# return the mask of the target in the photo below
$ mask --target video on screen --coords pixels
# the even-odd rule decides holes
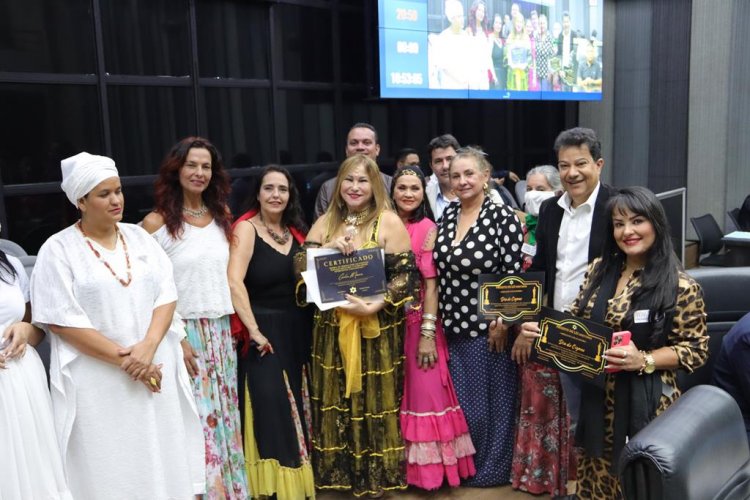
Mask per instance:
[[[549,99],[554,100],[599,100],[602,92],[603,0],[547,0],[525,1],[486,0],[379,0],[378,8],[380,47],[380,96],[391,98]]]

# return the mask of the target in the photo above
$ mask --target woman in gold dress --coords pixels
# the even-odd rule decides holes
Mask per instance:
[[[345,160],[339,169],[334,197],[326,212],[312,227],[306,239],[305,248],[320,247],[334,249],[348,255],[358,250],[379,247],[384,250],[387,290],[382,299],[370,301],[353,295],[346,295],[349,304],[331,310],[315,312],[313,331],[311,400],[313,420],[313,459],[316,487],[325,490],[351,491],[355,496],[379,497],[384,491],[406,489],[404,470],[404,444],[400,433],[399,408],[403,385],[404,304],[415,296],[419,278],[407,231],[398,216],[390,208],[389,197],[380,179],[378,167],[373,160],[363,155],[355,155]],[[300,252],[295,260],[300,273],[306,266],[306,252]]]

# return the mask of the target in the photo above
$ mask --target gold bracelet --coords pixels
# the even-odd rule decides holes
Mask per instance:
[[[428,325],[422,324],[420,329],[422,330],[431,331],[436,331],[436,327],[434,324]]]

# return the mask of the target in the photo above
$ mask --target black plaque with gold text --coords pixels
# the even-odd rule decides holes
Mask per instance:
[[[603,356],[604,351],[608,349],[613,330],[606,326],[576,317],[569,313],[557,311],[543,306],[540,316],[539,326],[541,335],[534,343],[530,359],[548,366],[571,373],[576,373],[588,379],[595,379],[603,372],[606,361]]]
[[[488,320],[496,319],[499,315],[505,323],[512,323],[535,320],[541,311],[544,285],[544,272],[533,272],[516,275],[484,274],[479,275],[479,289],[478,305],[479,315]]]
[[[346,294],[367,297],[385,293],[386,287],[384,264],[381,248],[359,250],[349,255],[344,255],[340,253],[315,257],[315,267],[322,304],[344,300]]]

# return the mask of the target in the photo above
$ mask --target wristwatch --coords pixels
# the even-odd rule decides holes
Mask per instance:
[[[656,367],[654,358],[651,352],[645,352],[643,355],[645,364],[642,369],[642,372],[646,374],[651,374],[655,371]]]

